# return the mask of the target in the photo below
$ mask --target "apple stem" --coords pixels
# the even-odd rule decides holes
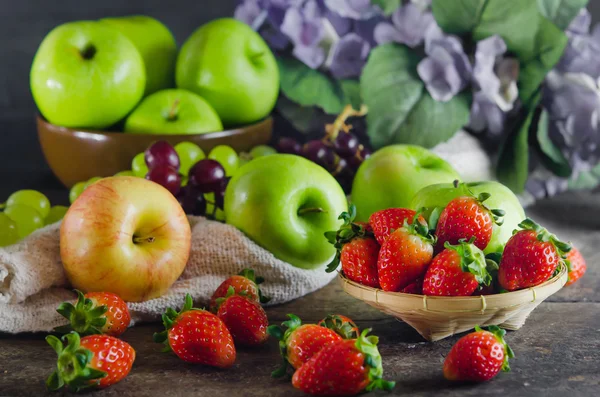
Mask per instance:
[[[168,114],[167,120],[171,121],[175,121],[177,118],[177,113],[178,107],[180,103],[180,99],[178,97],[173,103],[173,104]]]
[[[155,240],[155,238],[151,236],[147,237],[138,237],[134,236],[133,238],[133,242],[136,243],[153,243]]]
[[[298,215],[300,216],[304,215],[308,213],[327,213],[327,211],[322,208],[318,207],[310,207],[308,208],[302,208],[298,210]]]

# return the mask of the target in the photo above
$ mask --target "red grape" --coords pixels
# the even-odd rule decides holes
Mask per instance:
[[[226,178],[221,181],[221,182],[218,190],[214,192],[215,204],[217,208],[224,209],[224,198],[227,186],[230,179],[231,178]]]
[[[319,140],[313,140],[306,143],[303,147],[302,151],[302,155],[306,158],[320,165],[330,171],[332,171],[334,168],[336,160],[336,155],[334,151],[328,146],[323,142]]]
[[[174,148],[166,141],[157,141],[150,146],[145,152],[145,160],[146,164],[150,170],[156,167],[163,165],[168,166],[176,170],[179,170],[180,164],[180,160],[178,155]]]
[[[357,137],[353,134],[340,131],[337,136],[333,143],[333,147],[338,155],[344,158],[349,158],[354,156],[359,146],[359,142]]]
[[[163,165],[159,165],[149,170],[148,174],[146,175],[146,179],[155,182],[169,190],[172,194],[176,196],[179,192],[181,188],[181,178],[178,172],[174,168],[167,166]]]
[[[363,161],[367,159],[371,156],[372,152],[371,150],[361,145],[360,145],[358,150],[354,156],[348,159],[350,164],[354,169],[358,169],[358,168],[362,163]]]
[[[206,214],[206,206],[207,204],[203,193],[200,191],[188,185],[182,189],[178,196],[178,200],[184,210],[185,213],[191,215],[202,216]]]
[[[277,148],[278,152],[283,153],[291,154],[300,155],[302,148],[301,144],[296,141],[295,139],[287,137],[282,137],[277,144]]]
[[[189,176],[189,184],[195,187],[200,191],[204,193],[215,192],[219,190],[221,185],[221,181],[225,179],[225,170],[219,162],[211,159],[203,159],[198,162],[190,169]]]

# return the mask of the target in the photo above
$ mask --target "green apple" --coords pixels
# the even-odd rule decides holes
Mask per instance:
[[[508,240],[512,235],[513,230],[517,229],[519,223],[525,219],[525,213],[518,199],[515,195],[509,188],[498,182],[492,181],[478,182],[463,184],[459,184],[457,188],[451,183],[446,183],[431,185],[424,188],[417,193],[413,199],[410,206],[413,209],[417,210],[424,207],[429,210],[425,213],[427,217],[433,208],[438,207],[444,207],[453,199],[460,196],[473,195],[477,196],[482,193],[489,193],[491,196],[484,203],[489,209],[500,209],[505,211],[504,223],[500,226],[494,224],[492,238],[484,251],[485,253],[498,252],[503,251],[504,246]]]
[[[208,102],[194,93],[181,89],[167,89],[155,93],[145,98],[140,104],[127,118],[125,122],[124,131],[131,133],[154,134],[196,134],[222,131],[223,127],[218,115]]]
[[[102,19],[101,21],[106,23],[117,29],[131,40],[141,54],[145,65],[146,77],[146,83],[144,95],[148,95],[160,90],[174,87],[174,80],[175,64],[177,56],[177,45],[175,39],[169,29],[159,21],[149,16],[137,15],[132,16]]]
[[[451,165],[430,151],[419,146],[405,145],[392,145],[377,151],[360,166],[353,182],[352,193],[352,201],[357,207],[357,221],[367,221],[372,213],[384,209],[395,207],[408,208],[414,195],[423,187],[433,184],[445,182],[451,183],[458,178],[458,174]]]
[[[117,30],[99,22],[89,21],[82,21],[63,24],[55,28],[44,38],[34,58],[30,75],[30,84],[33,97],[41,113],[51,123],[68,127],[106,128],[124,117],[132,110],[142,97],[146,80],[143,61],[141,55],[129,39]]]
[[[335,254],[335,250],[323,235],[326,231],[337,230],[342,223],[337,217],[348,208],[345,194],[336,180],[325,169],[310,161],[298,156],[286,154],[274,154],[256,159],[239,168],[226,188],[225,209],[226,222],[238,228],[257,243],[271,252],[278,258],[300,268],[311,269],[319,267],[329,262]]]
[[[207,23],[195,31],[182,46],[176,65],[176,83],[178,87],[193,91],[205,98],[216,110],[224,124],[228,126],[248,124],[266,117],[274,107],[279,93],[279,72],[275,58],[265,41],[246,24],[231,18],[224,18]]]

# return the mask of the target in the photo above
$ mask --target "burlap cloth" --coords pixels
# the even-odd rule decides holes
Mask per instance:
[[[260,247],[233,226],[207,220],[201,217],[189,217],[192,230],[192,243],[189,261],[182,275],[164,296],[145,302],[128,304],[132,315],[132,323],[158,320],[167,307],[181,308],[186,293],[190,293],[196,302],[205,304],[219,284],[229,276],[249,267],[267,280],[260,286],[264,293],[272,298],[269,304],[283,303],[310,293],[328,284],[336,274],[327,274],[323,268],[312,270],[299,269],[274,257],[270,252]],[[74,299],[74,294],[70,288],[61,264],[59,245],[59,234],[60,222],[38,230],[17,244],[0,249],[0,332],[14,333],[48,331],[66,322],[55,310],[62,301]]]

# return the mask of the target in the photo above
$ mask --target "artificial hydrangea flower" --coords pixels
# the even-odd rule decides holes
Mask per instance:
[[[425,84],[430,95],[437,101],[447,102],[467,86],[470,81],[472,72],[472,68],[466,55],[459,39],[455,36],[444,34],[436,24],[432,22],[425,35],[425,51],[428,56],[418,64],[417,69],[418,74]]]
[[[359,76],[370,52],[370,46],[368,42],[355,33],[349,33],[338,41],[331,50],[331,57],[330,70],[334,77],[341,79],[355,77]]]
[[[468,127],[475,131],[480,131],[487,130],[491,135],[498,136],[503,132],[506,118],[506,113],[501,110],[494,101],[487,97],[483,92],[479,91],[479,92],[474,93],[470,116],[470,119]]]
[[[392,14],[391,23],[385,22],[379,23],[375,28],[374,34],[375,40],[378,44],[383,44],[393,42],[404,44],[412,48],[414,48],[422,44],[427,30],[432,23],[435,23],[434,18],[431,12],[424,11],[413,3],[409,3],[400,7]]]
[[[379,12],[379,9],[371,3],[371,0],[324,0],[325,5],[327,8],[343,17],[358,20],[362,20],[371,18]]]
[[[600,25],[596,25],[590,33],[591,20],[591,16],[585,8],[580,13],[572,22],[567,30],[569,40],[564,53],[556,68],[560,73],[583,73],[596,78],[600,77]]]

